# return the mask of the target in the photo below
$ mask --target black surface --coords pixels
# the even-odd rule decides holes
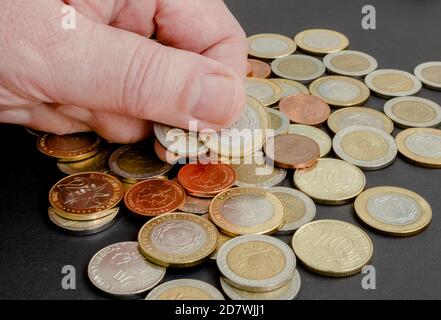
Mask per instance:
[[[0,298],[67,299],[105,299],[104,295],[94,289],[87,279],[86,268],[89,260],[97,251],[105,246],[119,241],[136,240],[138,230],[142,224],[123,210],[118,222],[110,229],[97,235],[82,237],[67,235],[55,228],[47,219],[47,197],[49,189],[62,175],[58,170],[54,161],[38,153],[35,147],[35,138],[20,127],[0,125],[1,156],[0,177]],[[424,61],[441,60],[441,1],[433,0],[332,1],[258,0],[228,0],[227,4],[242,24],[248,35],[267,32],[281,33],[290,36],[306,28],[321,27],[339,30],[349,37],[352,49],[364,51],[376,57],[380,68],[397,68],[411,72],[416,65]],[[414,190],[428,200],[433,210],[433,220],[428,230],[417,236],[400,239],[383,236],[367,230],[374,244],[374,258],[372,264],[376,267],[377,290],[363,290],[361,284],[362,274],[342,279],[331,279],[315,275],[301,268],[302,286],[298,299],[406,299],[441,298],[441,191],[441,170],[419,168],[399,158],[389,167],[381,171],[366,172],[367,186],[394,185]],[[215,264],[208,262],[195,268],[178,270],[168,270],[166,280],[183,277],[198,278],[217,285],[219,274]],[[353,217],[351,204],[337,207],[318,206],[317,219],[332,218],[348,221],[360,225]],[[377,10],[377,29],[368,31],[361,29],[361,7],[366,4],[374,4]],[[77,290],[63,290],[61,286],[61,270],[64,265],[74,265],[77,271]],[[418,94],[441,104],[441,93],[424,89]],[[386,100],[371,98],[368,105],[380,110]],[[283,237],[288,242],[291,237]]]

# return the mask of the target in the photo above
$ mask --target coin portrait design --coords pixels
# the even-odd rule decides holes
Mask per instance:
[[[249,227],[264,223],[272,218],[274,210],[273,205],[265,198],[257,195],[247,194],[237,195],[226,200],[221,208],[221,213],[228,222],[242,226],[246,226]]]
[[[405,143],[406,147],[411,151],[418,155],[429,158],[441,158],[441,135],[437,135],[426,133],[415,133],[406,138]]]
[[[385,223],[395,225],[405,225],[413,222],[417,220],[421,214],[421,210],[417,202],[416,202],[411,198],[403,194],[395,193],[381,193],[373,195],[367,202],[367,209],[369,213],[377,219]]]

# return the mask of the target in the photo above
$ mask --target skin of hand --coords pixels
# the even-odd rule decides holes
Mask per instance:
[[[228,126],[239,117],[245,105],[244,77],[247,69],[247,41],[243,30],[221,0],[40,0],[0,0],[0,122],[17,124],[56,134],[66,134],[93,130],[111,142],[130,143],[143,139],[151,132],[151,121],[159,122],[186,129],[190,120],[198,120],[198,129],[210,128],[217,130]],[[62,20],[66,14],[62,10],[66,4],[76,9],[76,28],[65,30],[62,26]],[[155,33],[158,42],[148,39]]]

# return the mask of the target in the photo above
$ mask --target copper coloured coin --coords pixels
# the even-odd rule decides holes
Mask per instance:
[[[161,179],[151,179],[142,181],[132,186],[127,192],[124,198],[124,201],[127,208],[134,213],[141,216],[157,216],[166,213],[172,212],[180,208],[185,203],[185,190],[177,183],[173,181]]]
[[[293,122],[301,124],[317,126],[325,122],[328,118],[331,112],[329,105],[321,99],[311,95],[301,94],[289,96],[282,99],[279,103],[279,110],[282,112]]]
[[[236,179],[236,174],[234,169],[230,165],[224,164],[187,164],[181,168],[178,174],[178,182],[186,189],[189,194],[201,197],[212,197],[221,192],[233,186]]]
[[[273,160],[275,165],[279,167],[289,169],[289,168],[298,169],[309,167],[315,164],[319,158],[320,152],[318,144],[310,138],[296,134],[282,134],[274,137],[270,137],[267,141],[264,148],[267,157]]]
[[[251,67],[251,77],[260,78],[267,78],[270,76],[271,72],[271,67],[266,63],[262,61],[254,59],[248,59],[248,62]]]

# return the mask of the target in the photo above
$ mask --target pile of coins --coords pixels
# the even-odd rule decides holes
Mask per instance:
[[[117,297],[139,297],[151,290],[146,299],[225,299],[220,291],[208,283],[191,279],[178,279],[160,284],[168,268],[184,268],[215,260],[220,271],[219,286],[229,299],[294,299],[302,286],[296,258],[308,270],[327,277],[344,277],[360,272],[373,256],[373,245],[368,235],[359,227],[344,221],[317,219],[317,205],[339,205],[354,201],[354,214],[362,224],[377,232],[397,237],[410,236],[423,231],[431,222],[432,212],[428,202],[415,192],[395,186],[379,186],[365,190],[366,182],[364,171],[381,169],[391,165],[399,153],[411,163],[430,168],[441,168],[441,130],[435,128],[441,124],[441,107],[431,100],[412,96],[424,86],[441,91],[441,62],[427,62],[416,67],[413,75],[404,71],[388,69],[377,70],[377,60],[369,54],[347,49],[350,40],[339,32],[323,29],[301,31],[293,39],[279,34],[261,34],[250,36],[246,107],[240,119],[226,130],[244,132],[240,140],[232,140],[217,133],[198,133],[154,123],[155,139],[133,145],[100,147],[100,139],[92,133],[62,137],[46,134],[39,137],[38,148],[47,155],[57,158],[60,170],[70,175],[57,183],[50,192],[50,219],[67,230],[98,231],[116,216],[118,203],[124,198],[125,207],[133,214],[148,220],[139,231],[138,242],[117,243],[101,250],[90,261],[88,272],[91,282],[102,291]],[[384,105],[383,112],[364,106],[371,93],[389,99]],[[290,246],[277,238],[282,235],[292,235]],[[295,188],[280,186],[288,176]],[[175,163],[184,159],[197,159],[182,166]],[[406,128],[393,137],[394,126]],[[198,161],[201,157],[213,161]]]

